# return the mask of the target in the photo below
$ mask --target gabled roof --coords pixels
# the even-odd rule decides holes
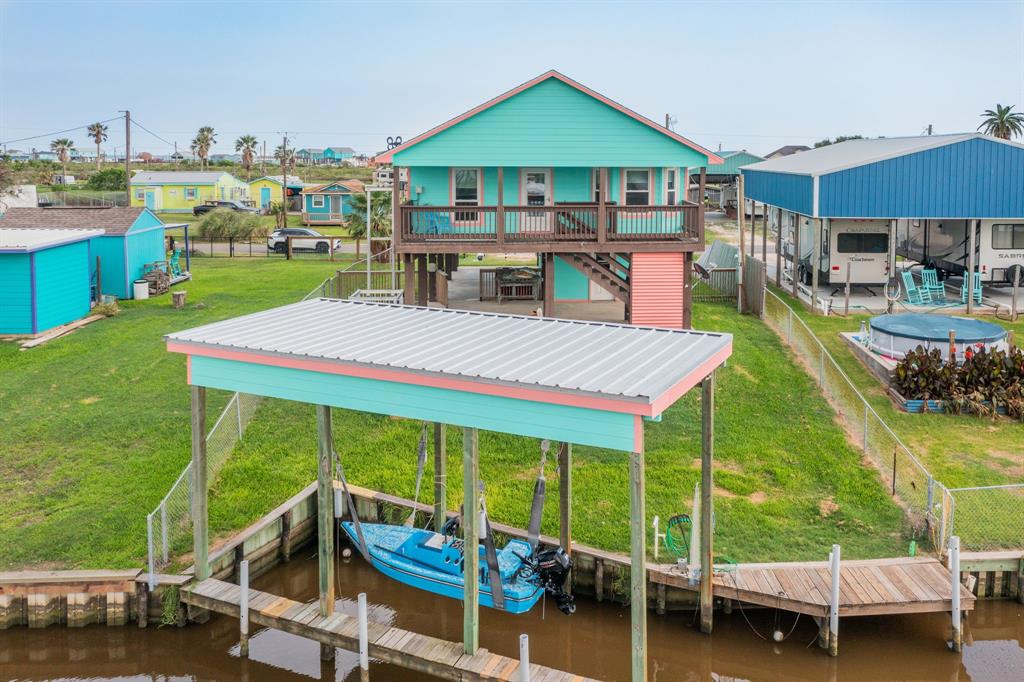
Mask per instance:
[[[282,181],[282,175],[265,175],[248,182],[251,184],[264,180],[266,180],[274,183],[280,185]],[[297,176],[289,176],[288,177],[288,187],[299,187],[303,185],[301,179]]]
[[[303,194],[310,194],[323,193],[333,187],[343,187],[347,192],[357,193],[363,191],[364,184],[358,180],[339,180],[322,184],[304,187],[302,191]]]
[[[109,234],[123,234],[129,231],[146,209],[142,207],[107,207],[95,208],[49,207],[47,208],[11,208],[0,220],[0,228],[51,229],[55,228],[78,229],[99,229]]]
[[[329,147],[324,151],[328,150],[339,153],[349,153],[354,154],[355,150],[350,147]]]
[[[714,153],[605,96],[554,70],[551,70],[508,91],[405,142],[400,146],[379,154],[372,160],[376,163],[392,163],[394,153],[405,151],[419,143],[434,136],[539,84],[550,79],[555,79],[593,98],[649,127],[654,130],[707,156],[709,163],[721,163],[722,159]]]
[[[745,167],[744,170],[815,176],[823,175],[851,168],[978,138],[1005,144],[1024,149],[1024,145],[1010,142],[975,132],[939,135],[850,140],[809,150],[798,154],[768,160]]]
[[[0,253],[26,253],[48,248],[90,239],[105,232],[101,229],[29,229],[8,228],[0,230]]]
[[[130,184],[187,184],[192,185],[215,184],[223,175],[227,174],[226,171],[139,171],[132,176]]]

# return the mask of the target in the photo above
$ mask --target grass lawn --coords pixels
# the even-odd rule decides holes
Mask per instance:
[[[990,419],[963,415],[929,414],[908,414],[897,409],[887,396],[881,383],[867,371],[839,335],[843,331],[857,331],[862,323],[872,316],[865,314],[852,314],[848,317],[812,315],[789,296],[776,290],[810,327],[877,412],[931,471],[934,476],[948,487],[994,485],[1024,481],[1024,424],[1004,418]],[[980,318],[1014,330],[1017,340],[1024,339],[1024,318],[1012,324],[990,316]]]
[[[6,453],[0,485],[0,569],[30,566],[117,567],[142,565],[145,543],[145,515],[158,502],[189,458],[188,400],[183,357],[163,350],[163,333],[297,300],[337,266],[325,262],[264,259],[194,260],[195,281],[188,284],[189,306],[173,311],[167,297],[124,305],[124,312],[26,353],[0,343],[0,369],[6,378],[0,393],[0,449]],[[773,333],[756,319],[738,316],[730,305],[698,305],[696,326],[735,333],[735,351],[718,382],[716,422],[717,554],[740,561],[824,559],[832,542],[842,542],[846,557],[894,555],[906,550],[903,517],[836,424],[834,414]],[[309,483],[315,475],[315,420],[312,406],[272,400],[262,406],[239,447],[213,484],[210,515],[213,534],[222,536],[248,524]],[[412,497],[418,423],[335,410],[337,446],[353,483]],[[688,510],[699,471],[699,404],[694,393],[667,412],[662,423],[647,424],[648,519]],[[574,532],[577,541],[613,550],[628,549],[627,461],[623,453],[580,447],[574,449]],[[498,520],[525,526],[539,455],[538,443],[531,439],[481,433],[482,473],[492,514]],[[460,432],[449,430],[449,508],[460,498]],[[554,535],[557,522],[557,475],[553,457],[547,471],[550,491],[543,529]],[[215,393],[210,400],[210,424],[228,397]]]

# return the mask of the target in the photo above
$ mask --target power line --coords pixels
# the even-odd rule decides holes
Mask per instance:
[[[176,143],[171,142],[150,130],[137,121],[137,119],[132,119],[132,124],[138,127],[144,131],[148,133],[157,139],[172,147],[176,147]]]
[[[9,140],[0,142],[0,144],[4,145],[41,138],[50,137],[57,135],[84,129],[88,128],[93,123],[89,123],[81,126],[34,136],[27,137]],[[117,120],[120,120],[124,117],[118,116],[103,121],[99,121],[99,123],[106,123]]]

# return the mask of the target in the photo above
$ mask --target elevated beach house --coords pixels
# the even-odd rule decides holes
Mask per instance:
[[[138,171],[131,178],[131,206],[148,208],[153,211],[173,213],[191,213],[194,207],[207,201],[218,200],[232,200],[244,202],[249,200],[249,187],[245,181],[223,171]]]
[[[535,252],[542,266],[544,312],[551,316],[555,300],[589,300],[592,283],[624,304],[626,319],[635,324],[689,327],[691,306],[690,277],[693,251],[704,250],[702,209],[686,200],[682,187],[690,168],[723,162],[721,158],[697,144],[556,71],[549,71],[376,157],[375,161],[407,170],[407,182],[394,183],[401,200],[395,203],[395,247],[404,262],[406,299],[412,301],[414,263],[424,284],[428,278],[427,261],[445,264],[445,254]]]
[[[360,181],[355,179],[334,181],[318,185],[305,187],[302,191],[302,220],[305,225],[343,225],[352,211],[351,199],[354,194],[363,192],[364,184]]]

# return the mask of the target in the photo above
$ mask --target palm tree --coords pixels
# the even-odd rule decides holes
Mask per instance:
[[[280,163],[281,167],[282,183],[282,209],[278,219],[278,227],[287,227],[287,215],[288,211],[287,194],[287,187],[290,170],[296,164],[295,149],[287,147],[287,141],[275,149],[274,156]]]
[[[96,162],[97,170],[101,170],[101,143],[107,140],[107,135],[108,127],[102,123],[98,122],[88,126],[87,132],[96,144],[97,152]]]
[[[351,212],[346,219],[346,225],[350,235],[355,241],[355,253],[357,260],[360,256],[360,241],[368,236],[366,223],[367,203],[367,193],[356,193],[351,196],[350,202]],[[391,193],[378,192],[373,194],[372,210],[370,216],[370,233],[375,236],[386,235],[391,219]]]
[[[70,159],[70,154],[74,149],[74,145],[73,141],[67,138],[59,138],[51,142],[50,147],[52,151],[56,152],[58,159],[62,165],[62,182],[66,182],[67,171],[66,166]]]
[[[1016,136],[1024,136],[1024,113],[1013,112],[1014,105],[1005,106],[997,104],[995,110],[987,110],[981,114],[983,122],[978,126],[978,130],[1000,139],[1009,140]]]
[[[235,143],[235,151],[241,152],[243,166],[246,170],[247,176],[247,180],[251,180],[251,170],[258,145],[258,141],[255,136],[247,134],[238,138]]]
[[[200,160],[202,169],[207,169],[207,161],[211,147],[216,143],[216,134],[212,126],[203,126],[198,131],[196,136],[192,142],[193,147]]]

